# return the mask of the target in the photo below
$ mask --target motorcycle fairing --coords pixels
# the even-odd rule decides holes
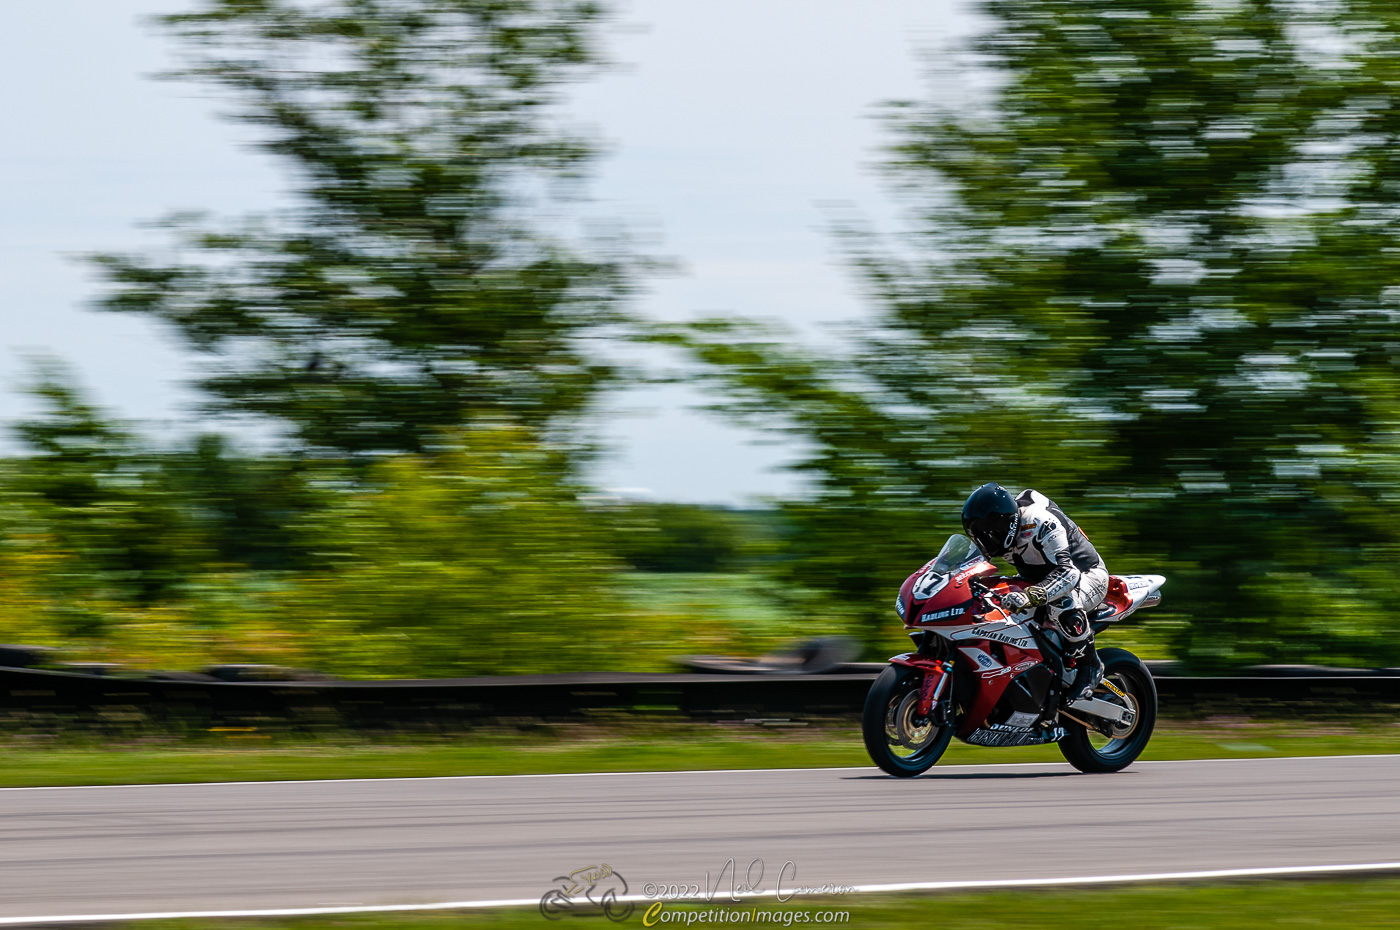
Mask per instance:
[[[1029,627],[1030,617],[1018,623],[998,608],[983,614],[976,613],[979,604],[966,585],[970,579],[994,573],[996,567],[984,560],[974,560],[929,585],[935,595],[923,603],[908,599],[910,617],[905,624],[906,628],[926,630],[954,644],[958,666],[979,679],[973,698],[961,720],[957,734],[962,739],[982,728],[1015,676],[1044,661]],[[916,583],[926,583],[931,564],[907,579],[901,597],[910,596]],[[919,665],[919,656],[913,654],[892,659],[896,664]],[[993,654],[991,643],[999,644],[1003,661]]]
[[[896,606],[899,617],[910,627],[940,622],[956,622],[970,618],[978,608],[978,603],[969,586],[970,579],[995,573],[996,569],[968,539],[954,534],[936,556],[908,577],[901,587]]]
[[[1108,590],[1103,603],[1091,615],[1090,622],[1096,625],[1120,622],[1141,608],[1154,606],[1161,601],[1160,589],[1166,580],[1162,575],[1141,575],[1110,576]]]
[[[985,640],[978,638],[975,645],[960,645],[956,652],[964,668],[972,670],[979,680],[972,703],[961,720],[957,734],[962,739],[985,725],[988,716],[1000,701],[1011,681],[1017,676],[1044,661],[1038,649],[1007,646],[1003,649],[1004,661],[998,660],[984,644]]]

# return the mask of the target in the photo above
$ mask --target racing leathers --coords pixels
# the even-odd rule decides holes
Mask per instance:
[[[1110,579],[1105,564],[1085,534],[1052,500],[1035,490],[1026,489],[1016,498],[1020,523],[1015,538],[1004,556],[1015,565],[1020,579],[1030,583],[1024,594],[1003,596],[1003,605],[1016,612],[1044,605],[1048,626],[1057,629],[1065,641],[1064,656],[1067,669],[1075,669],[1075,678],[1066,695],[1071,699],[1090,694],[1100,678],[1102,666],[1094,649],[1089,615],[1105,598]]]

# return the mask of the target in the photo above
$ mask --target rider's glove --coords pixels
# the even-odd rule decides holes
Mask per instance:
[[[1012,591],[1000,597],[1000,606],[1006,611],[1010,613],[1017,613],[1023,610],[1032,603],[1031,599],[1024,593],[1017,591]]]

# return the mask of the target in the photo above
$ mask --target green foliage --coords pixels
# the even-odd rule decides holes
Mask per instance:
[[[548,479],[562,464],[519,430],[484,427],[469,431],[429,456],[396,456],[374,466],[365,484],[346,484],[310,519],[309,534],[327,570],[300,578],[291,592],[287,615],[306,639],[306,648],[317,668],[344,674],[387,677],[517,673],[603,667],[610,659],[609,644],[618,640],[621,607],[610,581],[616,566],[606,551],[606,536],[565,484]]]
[[[39,414],[15,428],[33,455],[0,463],[0,639],[60,647],[67,657],[120,662],[147,669],[193,669],[227,662],[265,662],[358,677],[420,677],[619,668],[666,669],[668,656],[691,652],[763,652],[797,633],[840,630],[840,620],[793,601],[774,603],[742,576],[645,576],[626,570],[618,549],[633,546],[631,557],[696,570],[751,558],[764,534],[759,516],[680,504],[616,509],[580,502],[567,451],[543,445],[525,428],[491,424],[437,437],[427,454],[382,456],[363,468],[327,460],[239,455],[216,436],[197,437],[189,447],[157,451],[84,399],[62,368],[43,367],[32,391],[45,405]],[[654,579],[690,580],[684,590]]]
[[[42,386],[60,409],[24,425],[31,440],[62,435],[65,449],[9,462],[0,480],[9,491],[0,510],[0,631],[8,640],[63,647],[71,654],[153,668],[194,668],[222,662],[270,662],[363,677],[407,677],[572,670],[627,664],[640,654],[627,607],[613,589],[617,571],[606,526],[578,502],[576,489],[562,480],[568,457],[535,443],[526,429],[482,426],[437,443],[433,454],[384,456],[366,471],[308,462],[291,473],[278,461],[229,457],[206,438],[193,452],[143,453],[129,437],[119,454],[93,437],[126,435],[56,381]]]
[[[1355,3],[1324,7],[1263,2],[1012,0],[983,6],[994,25],[978,46],[1001,80],[984,105],[950,104],[942,96],[893,108],[889,172],[908,204],[911,228],[899,250],[853,228],[844,237],[878,312],[842,358],[804,356],[783,339],[715,323],[683,336],[743,413],[803,437],[812,453],[799,467],[813,477],[811,498],[786,508],[799,529],[791,572],[808,570],[837,596],[883,606],[895,584],[957,526],[957,506],[968,490],[986,480],[1043,490],[1079,518],[1115,570],[1158,570],[1170,577],[1166,603],[1192,621],[1173,624],[1176,652],[1202,666],[1342,658],[1370,665],[1397,661],[1394,585],[1358,565],[1391,563],[1400,546],[1393,519],[1396,308],[1396,148],[1400,119],[1392,94],[1400,16],[1382,5]]]
[[[157,451],[83,399],[57,368],[42,369],[34,390],[45,411],[16,430],[33,455],[0,468],[0,627],[10,639],[88,647],[104,657],[170,665],[258,659],[365,675],[466,674],[654,664],[664,655],[861,625],[872,656],[901,642],[889,605],[899,580],[938,550],[968,490],[986,480],[1046,491],[1078,518],[1114,570],[1167,574],[1166,601],[1143,635],[1168,637],[1175,654],[1205,668],[1270,661],[1400,664],[1400,599],[1386,569],[1400,554],[1396,347],[1399,343],[1400,11],[1376,0],[1313,4],[1244,0],[1001,0],[983,5],[991,27],[977,49],[999,78],[985,98],[940,96],[892,107],[888,174],[909,210],[906,236],[892,244],[851,226],[841,236],[875,311],[838,355],[805,351],[790,335],[728,320],[662,331],[654,338],[692,352],[731,414],[796,438],[809,491],[763,518],[676,504],[586,508],[574,483],[588,446],[582,413],[616,374],[588,345],[617,322],[635,262],[566,238],[548,209],[590,160],[588,146],[558,130],[558,87],[593,67],[597,5],[579,0],[200,0],[195,11],[163,19],[190,55],[184,75],[223,89],[295,179],[291,210],[225,227],[177,217],[175,257],[104,256],[105,309],[157,317],[203,357],[210,410],[276,419],[292,437],[291,451],[251,458],[206,435],[188,448]],[[736,591],[618,574],[624,565],[673,574],[762,565],[767,579]],[[777,604],[747,631],[719,600],[754,605],[761,590]]]
[[[763,524],[751,515],[718,507],[663,502],[659,503],[630,503],[609,508],[599,513],[612,525],[618,557],[632,567],[642,572],[705,573],[732,571],[744,561],[758,556],[762,547]]]
[[[223,436],[208,434],[196,437],[189,449],[159,456],[163,480],[173,493],[185,501],[217,564],[236,570],[283,571],[310,568],[314,563],[300,529],[306,515],[322,505],[317,492],[308,483],[309,464],[299,458],[268,455],[258,456],[237,453]]]
[[[619,255],[592,257],[546,230],[551,186],[563,194],[589,159],[589,146],[560,132],[552,113],[558,86],[595,64],[591,28],[601,15],[597,4],[575,0],[333,0],[322,4],[289,0],[201,0],[195,11],[162,18],[190,55],[183,75],[231,93],[237,118],[257,125],[261,147],[291,168],[297,189],[291,211],[221,228],[187,215],[167,221],[179,245],[175,258],[107,255],[97,259],[112,287],[99,304],[103,309],[149,315],[168,323],[190,348],[209,358],[200,381],[214,411],[274,418],[305,448],[355,454],[422,450],[436,431],[503,416],[538,429],[567,427],[615,372],[587,351],[586,340],[620,318],[613,304],[625,289],[630,262]]]
[[[241,456],[212,434],[183,449],[156,450],[105,418],[52,371],[36,387],[47,412],[17,429],[33,456],[10,464],[0,528],[0,571],[14,607],[0,607],[0,625],[30,641],[75,646],[89,655],[151,665],[263,660],[367,675],[534,671],[605,664],[616,610],[605,527],[580,508],[571,478],[590,445],[575,429],[598,392],[618,375],[589,345],[617,324],[635,262],[612,240],[570,237],[568,202],[592,154],[586,142],[563,131],[556,105],[561,87],[597,66],[593,32],[604,13],[592,0],[199,0],[190,11],[160,18],[188,55],[179,76],[213,86],[232,98],[234,118],[254,124],[259,145],[291,171],[290,208],[224,225],[186,214],[169,220],[174,255],[97,256],[109,285],[99,307],[158,318],[204,359],[199,382],[213,413],[275,420],[291,441],[277,455]]]
[[[13,432],[37,454],[26,463],[15,489],[26,493],[44,519],[54,547],[73,564],[52,579],[68,596],[60,607],[74,636],[92,633],[101,621],[78,605],[85,594],[148,606],[158,601],[187,575],[201,551],[197,532],[167,490],[153,461],[139,455],[134,439],[81,397],[60,367],[48,363],[39,367],[31,393],[45,405],[38,417],[17,424]]]

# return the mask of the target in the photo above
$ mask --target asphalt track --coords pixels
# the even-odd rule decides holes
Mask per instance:
[[[1400,861],[1400,756],[1140,763],[1114,776],[1080,776],[1064,764],[939,767],[915,781],[887,778],[872,768],[297,782],[0,790],[0,918],[536,900],[566,872],[607,863],[637,895],[653,884],[731,889],[727,860],[736,861],[739,881],[761,859],[761,890],[802,887],[1057,878],[1380,863]]]

